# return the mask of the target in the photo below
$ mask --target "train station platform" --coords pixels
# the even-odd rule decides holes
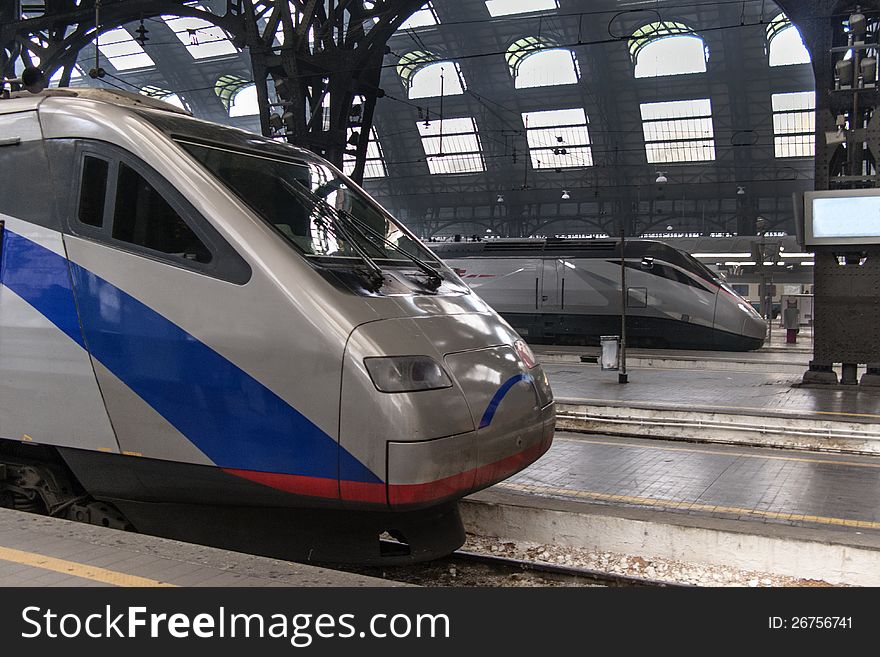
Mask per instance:
[[[233,552],[144,535],[99,527],[0,508],[0,587],[112,586],[133,587],[252,587],[399,586],[394,582],[307,565]]]
[[[647,560],[660,558],[723,565],[834,584],[880,585],[880,457],[725,445],[703,445],[639,438],[559,432],[550,451],[532,466],[508,480],[469,498],[462,509],[466,524],[487,535],[510,539],[629,554]]]
[[[602,371],[594,361],[597,350],[584,347],[538,347],[534,350],[546,370],[558,404],[558,429],[614,434],[872,454],[880,454],[880,389],[861,386],[804,387],[800,382],[810,357],[808,353],[764,351],[742,353],[659,350],[632,350],[628,352],[628,384],[619,385],[617,371]]]

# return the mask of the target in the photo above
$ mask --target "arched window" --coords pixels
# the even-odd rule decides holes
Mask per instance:
[[[662,21],[648,24],[636,30],[629,39],[629,48],[635,69],[635,77],[642,78],[705,72],[708,55],[703,39],[685,24],[671,21]]]
[[[258,103],[255,85],[242,77],[231,74],[220,75],[215,84],[214,90],[231,117],[254,115],[259,113]]]
[[[525,88],[578,83],[579,71],[576,57],[572,51],[564,48],[559,48],[557,43],[549,38],[529,36],[518,40],[509,47],[505,56],[517,88]]]
[[[810,54],[804,44],[799,30],[795,27],[784,13],[780,13],[768,24],[767,33],[769,63],[771,67],[799,64],[807,64],[811,62]]]
[[[236,117],[249,116],[259,114],[259,105],[256,86],[254,83],[240,88],[232,97],[229,112],[230,117]]]
[[[528,13],[557,10],[559,6],[558,0],[485,0],[486,7],[492,17],[504,16]]]
[[[459,95],[465,92],[465,83],[457,63],[450,61],[440,61],[435,54],[425,51],[414,51],[404,55],[400,60],[397,67],[398,72],[408,93],[409,99],[441,96]]]

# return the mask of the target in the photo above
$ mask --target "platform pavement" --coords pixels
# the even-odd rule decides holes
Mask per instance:
[[[618,384],[618,372],[600,370],[596,364],[544,362],[544,367],[557,400],[559,428],[622,435],[635,435],[715,442],[739,442],[758,445],[865,453],[880,453],[880,389],[857,386],[805,387],[800,385],[800,376],[742,370],[723,370],[644,367],[628,368],[628,384]]]
[[[318,567],[245,554],[139,534],[100,527],[0,508],[0,587],[35,586],[73,586],[80,587],[103,586],[170,587],[185,586],[216,587],[252,587],[399,586],[394,582]]]
[[[515,476],[467,499],[462,509],[466,524],[488,537],[617,553],[649,560],[658,558],[719,565],[840,584],[880,586],[880,457],[835,454],[725,445],[697,445],[655,440],[558,432],[549,453]]]

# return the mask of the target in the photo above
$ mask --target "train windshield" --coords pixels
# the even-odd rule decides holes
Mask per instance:
[[[272,154],[258,154],[176,138],[179,144],[289,241],[306,254],[311,256],[353,258],[388,261],[423,261],[436,262],[436,258],[403,230],[394,220],[330,167],[318,160],[306,156],[293,159],[276,157]]]
[[[701,262],[688,253],[686,256],[691,265],[691,269],[692,271],[706,280],[717,284],[723,279],[720,275],[714,272]]]

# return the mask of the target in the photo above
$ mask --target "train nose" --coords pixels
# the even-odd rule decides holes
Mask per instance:
[[[551,444],[555,422],[555,412],[549,386],[540,366],[526,368],[511,346],[497,346],[446,354],[444,364],[462,393],[469,409],[474,429],[466,434],[417,443],[394,441],[388,442],[388,498],[391,505],[397,507],[421,505],[461,496],[489,486],[518,472],[541,456]]]
[[[446,355],[445,363],[461,387],[470,409],[477,431],[477,460],[479,464],[475,485],[480,486],[501,479],[501,469],[494,473],[492,464],[502,464],[513,453],[520,453],[534,447],[543,438],[544,420],[542,410],[552,403],[552,396],[541,366],[528,367],[511,346],[498,346],[484,349]]]
[[[369,460],[384,468],[388,504],[394,508],[425,506],[449,499],[457,498],[511,476],[537,459],[550,447],[555,423],[555,411],[551,392],[541,366],[529,361],[528,347],[517,345],[518,337],[512,332],[504,336],[509,344],[497,345],[498,332],[451,344],[431,339],[431,330],[437,328],[435,318],[422,326],[427,338],[419,347],[411,346],[405,353],[412,354],[418,348],[435,360],[449,378],[450,387],[414,392],[382,393],[373,388],[381,412],[360,420],[356,426],[386,440],[371,441],[368,436],[350,431],[356,427],[354,417],[348,418],[346,390],[355,390],[351,380],[343,382],[341,442],[348,451],[357,452],[356,445],[381,444],[384,450]],[[377,336],[384,331],[372,324],[364,327],[365,333]],[[419,320],[404,320],[412,330]],[[490,338],[497,344],[483,347]],[[375,339],[368,342],[374,350],[377,346]]]

